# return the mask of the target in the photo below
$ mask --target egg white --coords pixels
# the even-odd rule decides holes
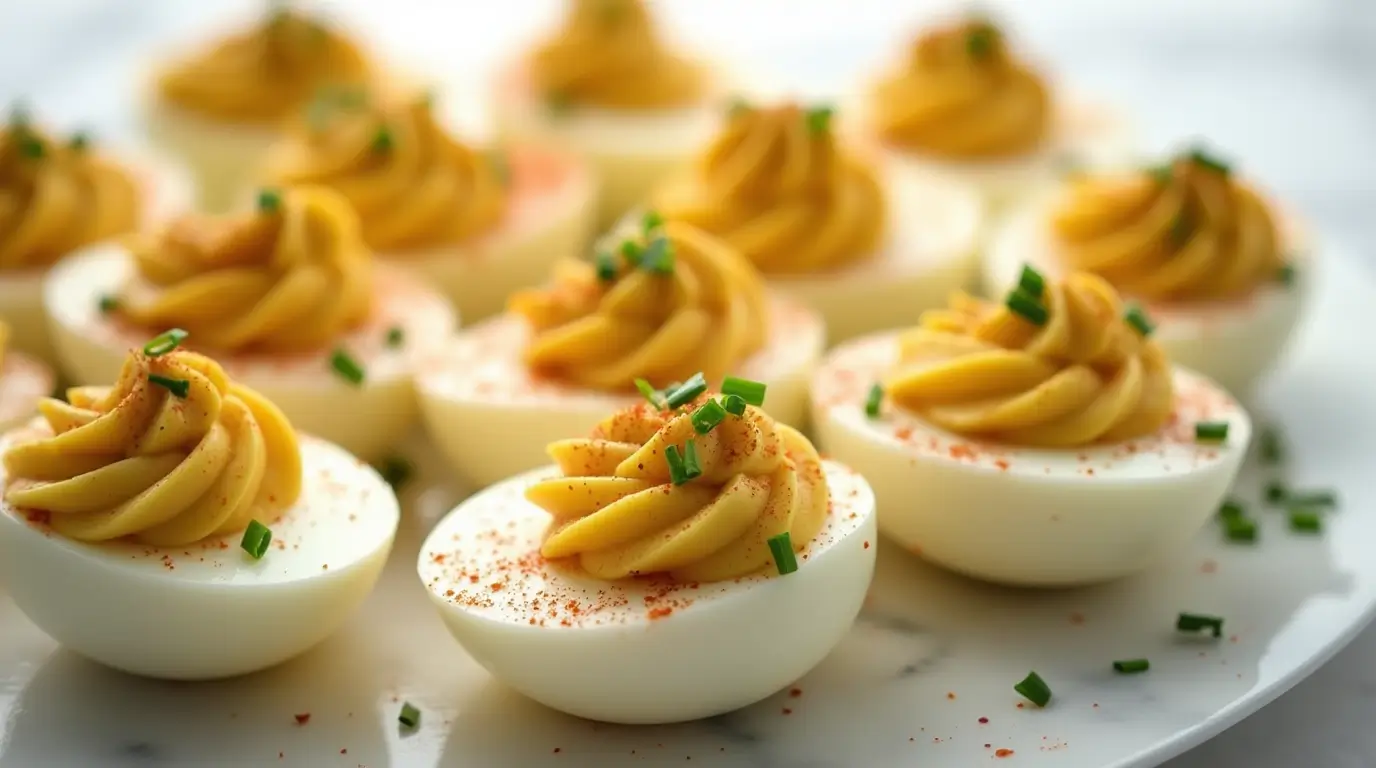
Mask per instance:
[[[52,394],[56,383],[53,371],[44,363],[24,353],[8,349],[3,355],[3,363],[0,367],[0,432],[4,432],[25,422],[35,415],[37,401]]]
[[[1295,282],[1289,286],[1276,282],[1259,286],[1253,295],[1241,299],[1199,302],[1147,303],[1144,307],[1155,326],[1153,336],[1175,363],[1207,375],[1237,397],[1249,398],[1259,380],[1275,365],[1295,332],[1312,292],[1310,245],[1294,232],[1286,232],[1285,250],[1297,265]],[[1043,196],[1015,212],[996,230],[985,252],[982,272],[985,294],[999,297],[1017,283],[1023,264],[1030,264],[1049,277],[1067,272],[1057,253],[1057,245],[1046,221],[1051,198]]]
[[[458,322],[454,309],[442,295],[402,270],[377,263],[372,277],[377,299],[370,321],[326,348],[302,354],[247,353],[215,356],[232,378],[256,390],[278,405],[296,428],[322,437],[368,460],[380,458],[404,437],[418,416],[413,380],[417,363],[447,342]],[[57,356],[65,373],[77,384],[108,384],[117,378],[128,350],[141,345],[162,330],[123,327],[99,311],[99,296],[117,292],[135,268],[127,253],[116,245],[94,248],[65,260],[52,270],[43,291]],[[331,368],[331,356],[336,348],[342,348],[366,370],[362,384],[349,383]],[[405,340],[400,347],[390,348],[385,341],[389,328],[401,328]],[[194,337],[186,345],[196,349]]]
[[[580,717],[616,723],[667,723],[709,717],[750,705],[790,685],[826,657],[848,631],[860,609],[872,577],[877,546],[873,497],[864,478],[839,464],[823,462],[833,504],[824,528],[797,557],[799,570],[785,576],[757,574],[726,582],[675,584],[660,577],[604,582],[538,556],[549,515],[523,498],[526,487],[555,473],[552,467],[530,472],[489,488],[461,504],[437,525],[421,547],[417,573],[448,628],[468,653],[498,679],[543,704]]]
[[[530,333],[524,319],[504,314],[463,330],[451,345],[423,365],[416,382],[423,420],[436,445],[460,477],[480,487],[548,463],[545,447],[555,440],[585,435],[608,414],[641,400],[640,394],[606,393],[534,377],[521,359]],[[772,300],[771,335],[764,348],[746,360],[730,374],[768,384],[764,408],[777,420],[799,427],[806,420],[808,379],[824,348],[824,324],[814,312],[791,302]],[[670,382],[653,382],[660,387]]]
[[[910,551],[949,569],[985,580],[1023,586],[1067,586],[1105,581],[1138,572],[1166,552],[1185,543],[1218,508],[1240,469],[1251,435],[1251,421],[1241,406],[1209,380],[1181,368],[1175,370],[1177,405],[1170,423],[1154,436],[1117,444],[1058,450],[981,443],[947,433],[886,401],[877,419],[865,414],[866,396],[897,359],[897,333],[857,339],[830,352],[813,378],[812,408],[819,449],[865,474],[877,497],[880,531]],[[1196,444],[1193,429],[1199,420],[1228,422],[1228,436],[1223,444]]]
[[[398,503],[391,490],[374,471],[337,446],[302,435],[303,489],[299,502],[270,527],[274,538],[267,553],[257,562],[240,548],[241,533],[184,547],[160,548],[124,541],[91,544],[70,540],[43,524],[39,518],[0,501],[0,578],[18,607],[42,630],[68,649],[108,666],[137,675],[180,680],[216,679],[250,673],[278,664],[306,651],[334,632],[371,591],[389,554],[399,519]],[[0,453],[20,434],[12,432],[0,439]],[[0,486],[7,481],[0,466]]]

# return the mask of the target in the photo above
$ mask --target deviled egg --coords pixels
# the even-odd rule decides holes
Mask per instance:
[[[864,333],[915,323],[922,310],[939,304],[951,292],[974,281],[983,206],[975,192],[959,186],[899,175],[883,176],[870,157],[835,134],[830,107],[805,108],[793,103],[761,108],[742,103],[734,108],[728,123],[703,153],[692,170],[665,183],[652,198],[655,206],[669,221],[683,221],[717,235],[736,248],[766,276],[773,287],[816,308],[824,318],[833,343]]]
[[[644,396],[656,401],[692,399],[733,371],[771,386],[770,413],[783,422],[798,424],[806,417],[808,377],[824,346],[824,324],[810,309],[769,295],[751,265],[726,244],[686,224],[664,224],[648,213],[642,229],[618,244],[603,243],[589,261],[570,260],[557,264],[550,284],[514,294],[508,312],[465,329],[444,353],[425,366],[417,381],[422,413],[436,444],[461,476],[481,487],[543,464],[544,446],[555,440],[587,432],[609,411],[629,405]]]
[[[470,655],[501,681],[547,706],[581,717],[620,723],[666,723],[714,716],[755,703],[792,683],[821,661],[847,633],[861,607],[873,574],[876,553],[874,499],[864,478],[841,465],[821,459],[805,437],[736,396],[700,396],[666,408],[641,402],[605,418],[587,438],[561,440],[548,446],[556,467],[529,472],[491,487],[464,502],[439,523],[421,547],[417,571],[444,622]]]
[[[333,90],[321,95],[290,135],[270,151],[265,174],[270,184],[328,186],[347,198],[359,215],[364,239],[383,260],[412,268],[450,297],[469,322],[500,312],[509,293],[541,282],[558,259],[576,257],[591,236],[595,211],[595,180],[578,159],[557,150],[522,145],[481,151],[456,139],[436,119],[432,94],[414,93],[370,96]]]
[[[495,82],[492,111],[501,141],[543,143],[566,149],[586,158],[598,177],[598,225],[604,228],[632,207],[640,205],[656,183],[684,165],[710,135],[719,120],[720,99],[714,77],[704,66],[673,51],[656,28],[648,3],[642,0],[568,0],[566,16],[559,28],[533,50],[506,68]]]
[[[376,473],[333,444],[296,433],[282,412],[263,396],[235,381],[210,358],[176,349],[176,336],[162,336],[129,353],[113,387],[78,387],[67,391],[67,400],[44,399],[38,419],[1,437],[0,577],[17,605],[37,626],[67,648],[100,663],[137,675],[184,680],[228,677],[267,668],[309,649],[337,629],[372,589],[387,558],[399,518],[396,497]]]
[[[31,418],[39,401],[53,393],[56,382],[52,371],[43,363],[21,352],[8,348],[9,326],[0,319],[0,432],[6,431]]]
[[[1238,397],[1249,397],[1257,381],[1276,363],[1302,316],[1311,283],[1308,273],[1311,245],[1295,222],[1210,151],[1198,147],[1181,152],[1160,166],[1110,174],[1071,176],[1063,188],[1014,214],[996,234],[986,252],[984,275],[987,290],[994,295],[1017,282],[1024,262],[1051,276],[1076,269],[1096,273],[1148,310],[1156,324],[1155,337],[1173,361],[1208,375]]]
[[[99,246],[60,263],[43,288],[57,353],[65,372],[78,383],[108,381],[119,372],[126,351],[162,328],[189,332],[188,345],[212,353],[232,375],[276,402],[300,429],[323,437],[364,458],[376,460],[404,436],[417,418],[412,375],[418,360],[449,340],[457,321],[452,306],[439,292],[402,270],[375,263],[360,236],[355,213],[341,196],[323,187],[263,191],[253,211],[221,216],[189,214],[119,245]]]
[[[813,411],[820,448],[866,475],[877,497],[880,530],[903,546],[940,565],[982,579],[1018,585],[1055,586],[1097,582],[1136,572],[1189,539],[1216,510],[1235,478],[1247,449],[1251,428],[1247,412],[1220,387],[1203,376],[1172,365],[1151,334],[1151,322],[1139,308],[1125,307],[1111,286],[1096,276],[1078,273],[1051,283],[1031,269],[1002,305],[957,294],[949,309],[927,312],[918,328],[858,339],[831,352],[814,377]]]
[[[184,177],[166,165],[149,158],[116,160],[85,133],[59,137],[32,123],[24,111],[18,109],[0,129],[0,320],[10,325],[9,346],[48,361],[53,358],[42,300],[42,284],[51,265],[82,247],[114,238],[154,221],[188,201],[192,190]]]
[[[887,158],[896,173],[949,178],[977,188],[994,212],[1059,177],[1067,168],[1119,163],[1131,149],[1130,131],[1121,116],[1105,106],[1067,97],[1035,65],[1018,57],[1001,29],[983,16],[947,22],[921,32],[891,69],[879,76],[859,106],[859,129],[884,147]]]
[[[191,170],[197,183],[201,208],[220,213],[240,201],[267,149],[279,134],[283,120],[305,107],[322,86],[353,86],[375,81],[374,68],[365,52],[343,32],[282,3],[275,7],[251,24],[209,41],[160,65],[154,72],[141,104],[144,127],[152,140],[176,156]]]

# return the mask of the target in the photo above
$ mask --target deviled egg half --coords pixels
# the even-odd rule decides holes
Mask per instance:
[[[544,464],[544,446],[558,439],[587,432],[609,412],[643,398],[680,404],[723,382],[728,370],[771,386],[770,414],[786,423],[798,424],[806,417],[808,379],[823,349],[825,329],[819,316],[800,305],[770,296],[750,264],[726,244],[686,224],[665,224],[649,213],[639,231],[619,243],[600,245],[592,259],[560,262],[547,286],[515,293],[508,312],[465,329],[448,349],[425,366],[417,381],[423,416],[436,444],[461,476],[481,487]]]
[[[911,551],[952,570],[991,581],[1030,586],[1059,586],[1097,582],[1133,573],[1189,539],[1218,508],[1241,466],[1252,430],[1247,413],[1222,388],[1201,375],[1171,365],[1140,308],[1125,307],[1110,285],[1094,275],[1076,273],[1060,281],[1047,281],[1032,269],[1001,305],[957,294],[949,308],[925,314],[918,328],[859,339],[833,350],[814,377],[813,412],[821,449],[865,474],[877,494],[880,530]]]
[[[738,103],[721,132],[704,151],[691,170],[664,183],[652,200],[667,220],[686,222],[716,235],[743,253],[767,278],[770,286],[819,310],[832,341],[915,322],[922,310],[939,305],[950,291],[966,287],[974,280],[983,206],[973,190],[919,178],[882,174],[870,157],[835,134],[831,107],[804,108],[791,102],[764,108]]]
[[[945,177],[976,187],[994,212],[1054,181],[1068,168],[1121,163],[1132,148],[1131,133],[1122,117],[1104,105],[1067,97],[1033,65],[1017,56],[1002,29],[987,19],[978,16],[942,24],[921,32],[898,61],[878,77],[860,103],[859,130],[880,144],[894,173]]]
[[[492,111],[499,139],[510,143],[538,142],[560,147],[586,158],[598,177],[598,226],[605,227],[634,206],[640,205],[658,181],[682,167],[710,136],[719,120],[720,95],[712,74],[702,65],[673,51],[656,27],[647,3],[642,0],[568,0],[566,15],[560,27],[534,49],[507,67],[494,82]]]
[[[388,556],[399,518],[396,497],[376,473],[336,446],[296,432],[281,411],[263,396],[233,380],[212,359],[176,349],[176,336],[162,336],[129,353],[113,386],[70,388],[66,400],[44,399],[39,418],[0,437],[3,465],[0,469],[0,577],[18,607],[41,629],[72,651],[108,666],[138,675],[187,680],[228,677],[267,668],[309,649],[337,629],[372,589]]]
[[[440,293],[405,271],[376,263],[360,236],[356,216],[344,198],[326,188],[264,190],[253,211],[220,216],[189,214],[116,245],[93,248],[58,265],[43,288],[57,353],[65,372],[79,383],[107,381],[117,375],[127,350],[161,329],[176,328],[193,348],[212,353],[231,374],[278,404],[299,428],[334,442],[367,460],[377,459],[402,438],[418,417],[412,378],[417,362],[449,339],[457,322],[453,308]]]
[[[0,319],[0,432],[6,431],[31,418],[39,401],[53,393],[56,382],[52,370],[42,362],[24,353],[8,348],[10,329],[4,321]]]
[[[1259,379],[1277,363],[1302,315],[1312,283],[1308,274],[1312,247],[1295,222],[1210,151],[1198,147],[1184,151],[1159,166],[1109,174],[1071,176],[1063,187],[1011,216],[996,234],[985,254],[984,286],[993,296],[1018,282],[1025,262],[1051,276],[1078,269],[1101,275],[1126,297],[1141,303],[1157,324],[1154,337],[1175,362],[1208,375],[1238,397],[1249,397]]]
[[[285,4],[273,3],[274,8],[248,26],[199,45],[156,67],[140,104],[145,130],[154,142],[176,156],[191,170],[198,185],[200,208],[220,213],[240,202],[268,148],[279,134],[283,121],[307,105],[319,88],[335,85],[350,87],[375,81],[374,67],[362,49],[342,32]]]
[[[564,439],[548,446],[556,466],[527,473],[486,489],[459,506],[439,523],[421,547],[417,572],[450,631],[470,655],[501,681],[547,706],[578,716],[617,723],[664,723],[704,718],[748,706],[791,684],[822,660],[846,634],[858,614],[873,574],[876,549],[874,499],[864,478],[838,463],[822,460],[804,436],[736,396],[700,396],[664,407],[639,403],[601,420],[588,438]]]
[[[576,256],[591,237],[595,214],[595,181],[580,160],[559,150],[517,145],[502,149],[479,150],[452,137],[436,118],[432,94],[410,92],[371,96],[332,89],[321,95],[287,137],[270,151],[265,174],[269,184],[329,186],[347,198],[359,215],[363,238],[382,260],[413,269],[449,296],[469,322],[500,312],[509,293],[541,282],[557,260]]]
[[[192,191],[184,176],[166,165],[150,158],[116,160],[84,132],[60,137],[33,124],[23,110],[17,110],[0,129],[0,320],[10,325],[9,346],[45,360],[53,359],[42,299],[42,284],[52,264],[85,246],[109,240],[149,224],[188,202]]]

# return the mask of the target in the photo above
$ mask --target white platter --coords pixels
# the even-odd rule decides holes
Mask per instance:
[[[1288,439],[1287,478],[1296,485],[1337,487],[1342,502],[1319,537],[1290,533],[1280,512],[1261,510],[1254,491],[1263,477],[1251,466],[1238,491],[1265,524],[1256,546],[1226,544],[1212,524],[1186,550],[1139,577],[1100,588],[1054,592],[998,590],[937,571],[886,544],[868,607],[844,645],[790,691],[729,717],[676,727],[614,727],[568,718],[523,699],[489,678],[446,634],[417,581],[414,562],[421,535],[457,498],[452,489],[416,481],[404,495],[409,514],[382,585],[347,629],[315,651],[274,671],[226,683],[190,684],[153,683],[106,670],[58,649],[19,614],[0,588],[0,767],[49,766],[417,766],[628,766],[710,761],[713,766],[971,766],[990,762],[1024,766],[1091,768],[1157,765],[1229,726],[1309,674],[1356,633],[1376,609],[1376,489],[1369,461],[1376,452],[1376,401],[1368,392],[1376,373],[1368,319],[1376,300],[1376,281],[1347,261],[1325,263],[1315,313],[1286,367],[1264,391],[1257,418],[1279,423]],[[1181,609],[1225,616],[1221,641],[1179,638],[1172,627]],[[1047,709],[1021,708],[1011,686],[1031,668],[1045,677],[1056,695]],[[1117,676],[1108,668],[1112,659],[1148,657],[1153,669],[1142,676]],[[402,699],[424,711],[420,730],[403,734],[395,723]],[[422,454],[423,474],[438,471]]]

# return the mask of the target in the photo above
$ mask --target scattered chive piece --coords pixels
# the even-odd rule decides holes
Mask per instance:
[[[403,328],[399,326],[392,326],[387,332],[385,338],[385,343],[388,348],[397,348],[403,345],[405,338],[405,333]]]
[[[967,33],[966,40],[966,49],[969,56],[974,59],[981,60],[986,58],[992,53],[996,39],[996,31],[990,24],[978,24]]]
[[[1287,286],[1293,285],[1296,275],[1296,271],[1294,265],[1290,263],[1286,263],[1279,268],[1277,272],[1277,277],[1278,281]]]
[[[1162,163],[1148,168],[1147,173],[1159,184],[1163,186],[1169,184],[1172,180],[1174,176],[1174,169],[1172,163]]]
[[[1274,480],[1267,483],[1265,490],[1265,497],[1268,502],[1276,505],[1286,499],[1287,493],[1285,486],[1280,481]]]
[[[1030,671],[1024,679],[1013,687],[1015,691],[1039,707],[1045,707],[1049,702],[1052,696],[1050,688],[1040,676],[1034,671]]]
[[[334,371],[348,382],[355,385],[361,385],[365,378],[365,372],[361,365],[345,350],[341,348],[336,348],[331,355],[330,364]]]
[[[867,396],[865,406],[865,413],[870,418],[877,418],[880,413],[884,392],[880,384],[876,383],[872,385]]]
[[[689,403],[707,390],[707,383],[703,374],[699,372],[690,377],[687,381],[665,394],[665,400],[667,407],[671,409],[680,407]]]
[[[1191,220],[1183,213],[1176,216],[1172,222],[1168,234],[1169,243],[1178,248],[1186,244],[1189,240],[1193,231],[1193,226]]]
[[[1203,147],[1197,146],[1190,149],[1188,153],[1189,159],[1196,164],[1206,169],[1227,176],[1231,170],[1229,163],[1211,154]]]
[[[257,202],[257,208],[262,213],[274,213],[280,210],[282,201],[280,193],[274,189],[263,189],[258,193]]]
[[[166,389],[178,398],[186,398],[189,393],[189,381],[181,379],[176,379],[155,374],[150,374],[149,379],[150,383],[160,386]]]
[[[1263,462],[1273,464],[1281,462],[1284,456],[1283,444],[1279,432],[1273,427],[1265,427],[1260,436],[1260,456]]]
[[[727,415],[726,409],[715,399],[710,399],[692,413],[690,419],[696,432],[700,434],[707,434],[724,420]]]
[[[1029,265],[1024,264],[1022,268],[1019,280],[1018,287],[1027,294],[1035,299],[1041,300],[1045,287],[1045,281],[1043,276],[1035,269]]]
[[[829,131],[834,111],[831,106],[820,106],[806,110],[805,119],[809,133],[814,136],[820,136]]]
[[[90,144],[90,137],[88,133],[84,131],[78,131],[72,135],[69,141],[69,148],[78,152],[86,150]]]
[[[659,409],[665,409],[664,396],[652,386],[649,382],[642,378],[638,378],[633,381],[636,387],[649,403]]]
[[[673,244],[666,238],[661,235],[652,239],[640,253],[639,266],[654,273],[664,275],[672,274],[674,270],[674,253]]]
[[[45,153],[45,148],[43,142],[38,138],[26,133],[19,137],[19,150],[24,157],[31,159],[41,159]]]
[[[101,313],[106,314],[113,312],[119,308],[119,299],[115,296],[111,294],[102,294],[98,301],[98,306]]]
[[[684,443],[683,456],[683,462],[684,472],[688,479],[693,479],[701,476],[702,471],[698,454],[696,447],[695,439],[690,438]]]
[[[639,266],[642,254],[642,250],[639,244],[633,240],[627,240],[622,243],[620,250],[622,256],[631,266]]]
[[[1217,515],[1225,520],[1230,519],[1245,517],[1245,509],[1240,502],[1232,499],[1228,499],[1221,504]]]
[[[1320,514],[1312,509],[1300,508],[1292,508],[1289,513],[1289,524],[1292,531],[1308,533],[1317,533],[1321,531],[1322,521]]]
[[[1257,525],[1255,520],[1244,516],[1224,517],[1224,530],[1227,540],[1235,542],[1254,542],[1257,537]]]
[[[1336,494],[1330,490],[1292,490],[1285,496],[1287,503],[1297,506],[1306,507],[1322,507],[1329,508],[1337,506],[1338,500]]]
[[[261,559],[266,552],[272,539],[271,530],[256,519],[250,521],[244,532],[241,542],[241,548],[256,560]]]
[[[780,575],[790,574],[798,570],[798,565],[791,541],[790,533],[786,531],[769,538],[767,542],[777,570]]]
[[[158,357],[173,351],[187,338],[188,332],[179,328],[172,328],[156,336],[143,346],[143,353],[150,357]]]
[[[724,410],[731,414],[739,417],[743,415],[747,407],[747,403],[740,395],[730,394],[723,397],[722,401]]]
[[[617,265],[614,257],[610,252],[603,251],[596,254],[595,259],[595,266],[597,278],[602,282],[610,282],[614,281],[617,275]]]
[[[1049,316],[1048,310],[1036,299],[1019,288],[1011,292],[1005,301],[1005,306],[1011,311],[1036,326],[1041,326],[1045,324]]]
[[[371,142],[370,147],[371,151],[379,154],[388,152],[394,147],[394,140],[391,130],[385,126],[383,126],[378,129]]]
[[[673,485],[681,485],[701,475],[701,469],[699,464],[694,441],[689,439],[682,450],[676,445],[665,446],[665,456],[670,472],[670,478]]]
[[[1195,434],[1196,442],[1222,442],[1227,439],[1229,428],[1228,421],[1202,421],[1195,424]]]
[[[411,729],[417,728],[420,724],[421,714],[420,710],[409,702],[404,702],[398,717],[398,722],[406,728]]]
[[[651,210],[645,212],[642,218],[642,230],[647,236],[664,225],[664,218],[656,211]]]
[[[1135,674],[1145,672],[1149,670],[1150,666],[1149,660],[1145,659],[1134,659],[1130,660],[1120,660],[1112,662],[1112,666],[1115,672],[1123,674]]]
[[[1154,326],[1142,308],[1136,305],[1130,305],[1126,311],[1124,317],[1125,321],[1144,337],[1150,336],[1154,330]]]
[[[1222,636],[1223,619],[1219,617],[1181,612],[1178,617],[1176,627],[1178,631],[1197,633],[1205,629],[1210,630],[1213,637],[1218,638]]]
[[[726,376],[723,381],[721,389],[722,393],[728,395],[737,395],[750,405],[762,406],[765,399],[767,386],[763,383],[731,376]]]
[[[406,458],[399,456],[389,456],[374,467],[387,484],[395,491],[405,484],[414,473],[414,466]]]

